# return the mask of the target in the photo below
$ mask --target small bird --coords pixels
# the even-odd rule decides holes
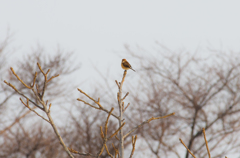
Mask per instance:
[[[128,62],[126,59],[122,59],[121,66],[124,70],[126,70],[133,69],[131,70],[135,71],[132,67]]]

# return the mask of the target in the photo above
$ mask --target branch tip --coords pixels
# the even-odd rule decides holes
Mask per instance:
[[[48,69],[48,72],[47,70],[46,75],[50,72],[50,69]]]
[[[52,105],[52,104],[50,102],[48,111],[49,113]]]
[[[183,139],[179,138],[180,141],[191,155],[195,158],[197,157],[188,149],[188,148],[182,140]]]

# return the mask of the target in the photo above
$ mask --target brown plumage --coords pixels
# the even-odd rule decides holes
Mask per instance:
[[[124,70],[126,70],[133,69],[131,70],[135,71],[131,66],[126,59],[122,59],[121,66]]]

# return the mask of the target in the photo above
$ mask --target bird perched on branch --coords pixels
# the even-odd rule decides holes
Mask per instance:
[[[122,59],[121,66],[124,70],[126,70],[133,69],[131,70],[135,71],[132,67],[128,62],[126,59]]]

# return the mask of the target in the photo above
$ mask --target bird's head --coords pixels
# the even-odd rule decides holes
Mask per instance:
[[[122,62],[126,61],[126,59],[122,59]]]

